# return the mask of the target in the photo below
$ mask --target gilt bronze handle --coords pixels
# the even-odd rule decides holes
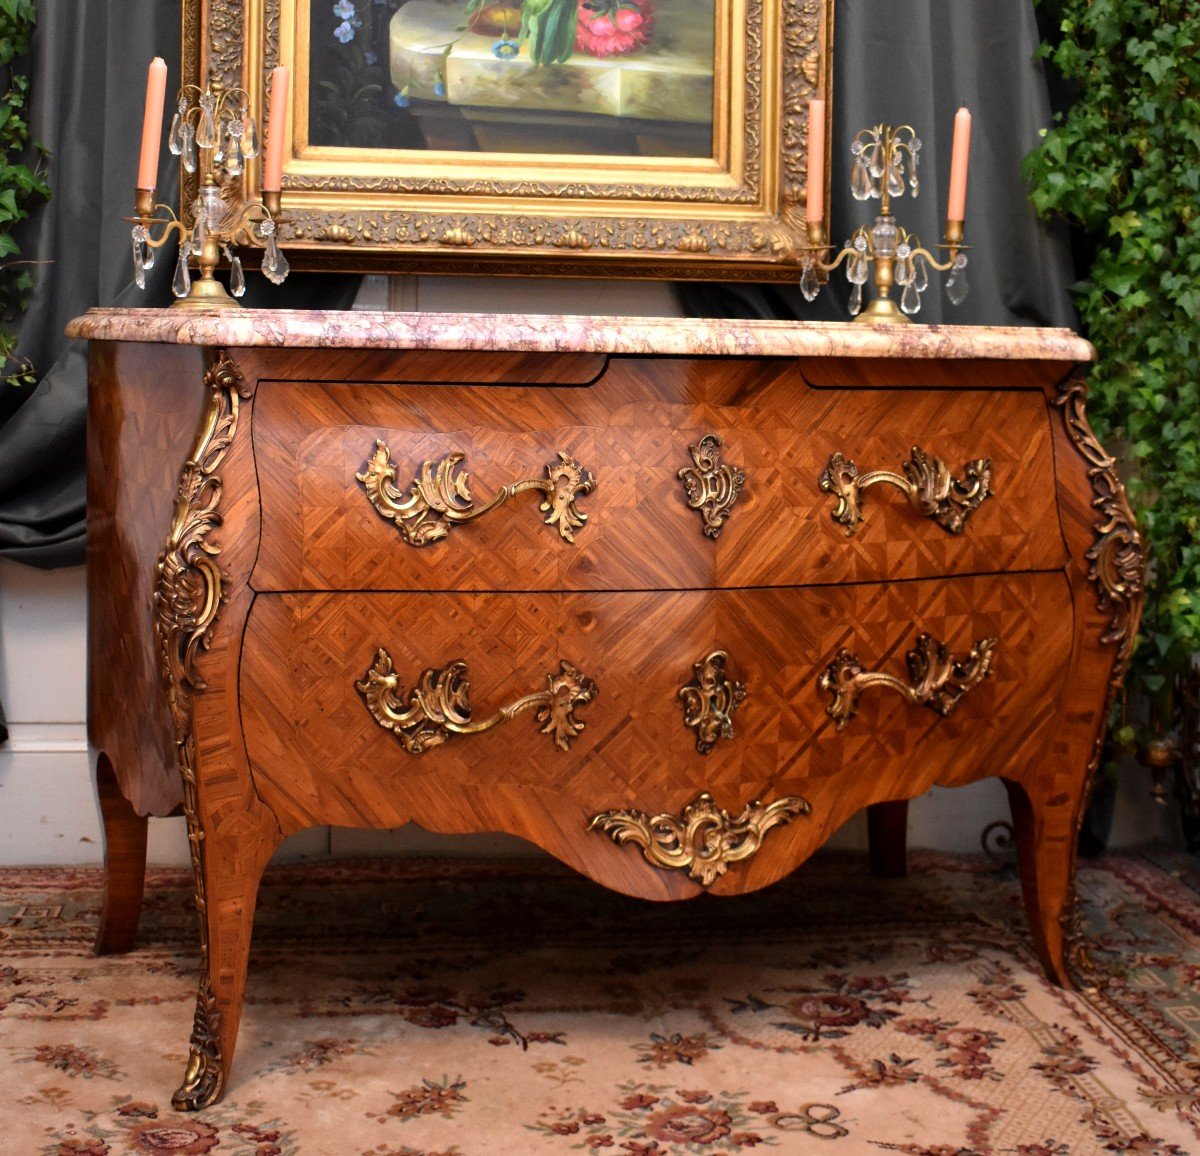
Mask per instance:
[[[862,509],[865,489],[878,484],[890,484],[905,493],[913,507],[951,533],[961,533],[968,517],[991,493],[991,459],[983,458],[969,461],[963,466],[964,480],[955,479],[943,461],[914,446],[908,459],[902,464],[903,475],[881,469],[860,474],[856,464],[835,452],[819,479],[820,490],[835,495],[837,502],[832,516],[835,522],[847,527],[846,537],[854,536],[863,518]]]
[[[976,642],[965,661],[956,660],[946,646],[927,633],[918,635],[916,647],[907,653],[908,682],[887,673],[865,671],[859,658],[847,649],[840,649],[834,660],[820,676],[819,688],[834,695],[826,711],[836,722],[839,731],[856,715],[859,696],[871,686],[886,686],[896,691],[912,704],[927,706],[944,717],[952,714],[963,696],[990,675],[999,640],[989,637]]]
[[[594,683],[568,662],[562,662],[558,673],[547,676],[547,689],[523,697],[502,708],[486,720],[472,721],[467,664],[460,659],[443,668],[424,670],[412,690],[406,694],[387,651],[381,647],[363,679],[354,683],[375,723],[394,734],[406,752],[419,755],[447,741],[452,736],[482,733],[526,710],[536,708],[536,721],[542,724],[540,733],[552,735],[556,746],[565,751],[586,725],[575,717],[574,710],[594,700],[598,692]]]
[[[546,495],[540,506],[546,525],[556,525],[563,540],[574,543],[574,533],[586,523],[587,515],[575,507],[577,495],[590,493],[596,483],[593,476],[566,453],[558,452],[558,461],[547,464],[545,478],[520,481],[503,486],[488,502],[476,507],[470,493],[468,471],[462,464],[466,455],[455,451],[435,461],[426,460],[406,493],[396,485],[397,467],[391,460],[388,446],[380,439],[362,472],[356,474],[375,510],[385,519],[394,522],[407,544],[419,547],[446,537],[453,526],[479,518],[521,492],[536,491]]]

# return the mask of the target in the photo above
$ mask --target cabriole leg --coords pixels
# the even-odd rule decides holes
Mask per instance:
[[[1065,793],[1048,798],[1032,799],[1023,784],[1005,779],[1017,844],[1019,870],[1026,911],[1035,949],[1049,978],[1062,987],[1071,988],[1074,984],[1068,968],[1066,926],[1073,883],[1079,800]]]
[[[99,955],[126,953],[132,948],[143,901],[145,876],[148,819],[134,810],[121,791],[109,757],[102,751],[97,758],[95,775],[102,820],[105,851],[105,883],[98,930],[94,950]]]
[[[183,1082],[171,1101],[177,1110],[197,1110],[215,1103],[222,1094],[234,1054],[242,1009],[257,892],[262,873],[279,842],[277,827],[271,822],[248,813],[230,818],[219,825],[219,834],[205,838],[201,856],[203,880],[198,881],[197,893],[203,932],[201,972],[188,1063]]]

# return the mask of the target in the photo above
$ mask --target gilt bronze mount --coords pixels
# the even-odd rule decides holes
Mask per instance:
[[[746,477],[743,467],[721,462],[721,440],[716,434],[707,434],[688,448],[694,464],[680,469],[677,475],[683,483],[688,507],[699,512],[702,518],[704,534],[715,540],[719,535],[746,481]]]
[[[749,803],[736,817],[717,805],[706,791],[685,808],[679,817],[665,813],[652,816],[642,811],[629,809],[606,811],[594,816],[587,829],[608,834],[618,846],[630,843],[640,847],[647,862],[658,868],[686,871],[690,878],[706,888],[727,872],[730,864],[748,859],[758,851],[767,832],[811,811],[808,801],[796,796],[782,798],[766,806],[757,801]]]
[[[562,539],[573,544],[575,531],[585,525],[588,516],[575,506],[577,495],[590,493],[596,484],[593,476],[566,453],[558,452],[558,461],[547,464],[545,478],[520,481],[503,486],[490,500],[477,507],[470,493],[468,471],[461,467],[466,455],[455,451],[437,460],[424,462],[406,494],[396,485],[397,467],[392,463],[389,447],[380,439],[361,473],[355,475],[379,515],[395,524],[407,544],[420,547],[446,537],[452,527],[482,517],[516,495],[531,490],[546,495],[539,508],[546,516],[543,523],[557,526]]]
[[[394,734],[405,751],[416,756],[444,743],[453,736],[483,733],[529,709],[535,709],[541,733],[551,735],[556,746],[565,752],[586,725],[575,717],[575,709],[595,700],[598,692],[594,683],[571,664],[563,661],[557,674],[547,675],[547,689],[524,696],[484,720],[472,720],[467,664],[459,659],[440,669],[427,669],[419,676],[412,690],[406,695],[387,649],[380,648],[363,679],[355,684],[376,724]]]
[[[964,661],[957,660],[945,645],[927,633],[918,635],[916,647],[907,653],[908,682],[887,673],[865,671],[859,658],[847,649],[841,649],[819,679],[819,689],[833,694],[833,701],[826,709],[840,731],[857,714],[859,696],[872,686],[885,686],[896,691],[910,703],[927,706],[944,717],[951,715],[964,695],[990,675],[998,643],[996,638],[985,638],[975,643]]]
[[[683,702],[685,724],[696,730],[696,746],[699,753],[705,755],[711,752],[718,739],[734,739],[732,716],[749,693],[743,683],[729,679],[724,672],[728,656],[725,651],[715,651],[693,665],[694,677],[693,681],[681,687],[678,693]]]
[[[820,489],[835,496],[837,500],[832,516],[835,522],[846,527],[846,537],[854,537],[863,518],[864,491],[877,484],[893,485],[905,494],[914,508],[950,533],[962,533],[969,515],[991,494],[991,458],[972,459],[963,466],[963,480],[953,477],[944,461],[913,446],[909,457],[902,465],[903,475],[883,469],[860,474],[856,464],[839,453],[834,453],[819,478]]]

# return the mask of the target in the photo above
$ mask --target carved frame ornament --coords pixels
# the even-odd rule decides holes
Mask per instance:
[[[211,986],[206,887],[201,855],[203,838],[198,811],[194,698],[206,686],[197,669],[198,654],[209,646],[223,601],[224,577],[216,560],[220,548],[208,537],[221,523],[222,484],[218,470],[237,432],[240,400],[249,396],[245,382],[228,353],[217,350],[203,379],[209,395],[205,414],[191,454],[181,469],[170,532],[158,564],[154,601],[154,621],[159,642],[161,675],[171,716],[178,765],[181,776],[198,915],[201,961],[198,994],[184,1081],[171,1100],[176,1110],[196,1110],[215,1102],[224,1087],[226,1072],[218,1041],[220,1015]]]
[[[709,158],[490,153],[313,146],[309,142],[308,0],[184,0],[184,80],[200,84],[206,76],[251,93],[251,115],[263,116],[264,74],[278,62],[291,67],[293,79],[279,237],[297,267],[352,270],[623,276],[741,280],[794,280],[807,239],[804,210],[807,157],[807,100],[822,97],[829,115],[834,0],[711,0],[715,5],[713,148]],[[183,205],[192,203],[195,178],[183,174]]]

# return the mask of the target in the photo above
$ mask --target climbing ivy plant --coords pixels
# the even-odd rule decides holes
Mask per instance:
[[[38,168],[26,163],[29,153],[29,129],[25,118],[30,82],[20,67],[29,49],[30,37],[37,16],[34,0],[0,0],[0,125],[0,362],[0,380],[13,384],[33,384],[33,367],[15,355],[16,323],[24,310],[34,283],[27,263],[23,261],[13,231],[17,224],[27,218],[34,202],[48,198],[50,191]]]
[[[1089,412],[1100,435],[1122,451],[1127,489],[1150,552],[1151,566],[1142,635],[1132,670],[1142,689],[1163,701],[1179,673],[1200,651],[1200,5],[1194,0],[1039,0],[1058,26],[1058,34],[1040,49],[1069,87],[1071,104],[1024,163],[1033,203],[1040,214],[1063,218],[1079,229],[1090,268],[1075,291],[1084,332],[1097,349],[1098,361],[1092,373]]]

